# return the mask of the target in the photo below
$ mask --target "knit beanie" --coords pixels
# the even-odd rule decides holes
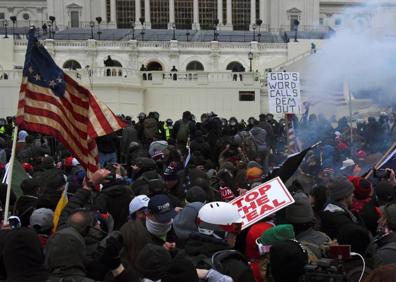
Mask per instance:
[[[354,195],[355,195],[361,198],[365,199],[369,197],[371,192],[371,186],[370,182],[365,179],[361,177],[351,176],[348,177],[348,178],[351,183],[352,183],[354,187],[354,192],[353,190]]]
[[[286,240],[290,240],[295,239],[295,235],[293,227],[291,224],[282,224],[271,228],[267,230],[262,234],[258,240],[258,244],[259,243],[263,245],[272,245],[277,242]]]
[[[246,176],[248,180],[253,180],[261,177],[263,174],[264,173],[262,169],[258,167],[251,167],[253,168],[248,168],[246,171]]]
[[[171,265],[172,260],[171,256],[162,246],[158,246],[153,244],[147,244],[139,253],[136,259],[136,269],[139,274],[144,277],[155,281],[159,280],[165,276]]]
[[[295,203],[287,207],[285,213],[286,219],[289,223],[296,224],[308,223],[313,221],[314,219],[314,213],[312,208],[308,197],[303,193],[297,193],[293,196],[295,200]]]
[[[345,177],[337,177],[330,179],[330,180],[328,184],[328,191],[330,200],[335,201],[341,200],[348,197],[349,196],[353,193],[354,188],[351,182]]]

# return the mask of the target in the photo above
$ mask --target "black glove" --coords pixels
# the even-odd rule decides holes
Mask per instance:
[[[123,246],[123,241],[121,236],[114,236],[110,235],[106,240],[105,243],[105,247],[103,251],[101,258],[100,256],[100,261],[107,266],[112,270],[117,268],[120,264],[120,252]]]

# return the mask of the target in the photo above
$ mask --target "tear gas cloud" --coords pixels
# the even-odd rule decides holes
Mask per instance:
[[[328,100],[332,93],[342,91],[342,82],[347,81],[355,98],[367,98],[383,106],[396,105],[396,0],[393,7],[376,0],[370,1],[364,6],[349,8],[344,11],[342,26],[331,39],[327,41],[317,53],[307,59],[306,69],[304,76],[307,81],[307,87],[304,94],[307,100]]]

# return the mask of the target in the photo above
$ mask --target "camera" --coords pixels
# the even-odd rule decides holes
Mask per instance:
[[[373,171],[373,175],[375,178],[382,179],[388,179],[390,177],[390,173],[391,173],[389,170],[385,169],[374,169]]]
[[[305,272],[301,280],[305,282],[326,282],[330,281],[337,282],[341,282],[346,281],[345,279],[346,275],[344,267],[344,262],[350,258],[351,254],[351,245],[337,245],[335,246],[330,246],[327,250],[327,258],[318,259],[315,263],[309,264],[305,266]]]

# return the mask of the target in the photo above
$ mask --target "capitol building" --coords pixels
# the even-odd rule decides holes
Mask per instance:
[[[224,117],[234,116],[245,119],[268,111],[266,84],[266,71],[299,71],[304,79],[304,62],[321,50],[328,40],[344,28],[366,29],[380,24],[376,19],[380,11],[384,11],[394,21],[396,12],[396,1],[330,0],[7,0],[0,0],[0,116],[15,114],[27,42],[25,35],[30,26],[35,25],[39,37],[58,65],[95,93],[117,113],[123,113],[136,117],[139,112],[159,111],[161,118],[179,118],[184,110],[188,109],[196,114],[213,111]],[[394,36],[392,29],[381,27],[384,36]]]

